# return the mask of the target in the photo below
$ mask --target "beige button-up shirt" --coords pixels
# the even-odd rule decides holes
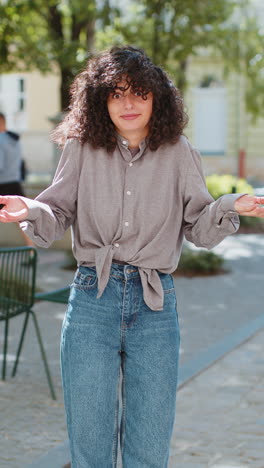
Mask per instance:
[[[23,198],[29,209],[28,219],[20,225],[38,246],[47,247],[55,240],[61,238],[68,227],[72,226],[73,252],[79,266],[96,266],[98,278],[98,298],[102,295],[108,282],[112,259],[123,261],[138,267],[142,283],[145,303],[153,310],[162,310],[164,297],[162,285],[157,270],[164,273],[172,273],[177,267],[182,247],[183,235],[197,246],[211,248],[238,229],[239,219],[234,209],[234,200],[242,194],[226,195],[215,201],[207,191],[201,167],[200,156],[197,150],[193,148],[186,138],[182,136],[176,144],[165,144],[156,151],[151,151],[144,140],[140,145],[140,150],[134,157],[128,149],[128,141],[118,136],[118,144],[113,154],[109,154],[102,148],[95,150],[87,143],[82,146],[76,139],[67,140],[52,184],[34,200]]]

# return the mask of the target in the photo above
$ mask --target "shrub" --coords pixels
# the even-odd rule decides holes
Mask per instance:
[[[241,193],[254,194],[254,190],[252,186],[245,181],[247,180],[230,175],[220,175],[214,174],[206,177],[206,182],[209,193],[216,199],[225,194],[232,193]],[[240,219],[240,224],[242,228],[248,228],[256,232],[262,232],[264,228],[264,222],[260,219],[255,217],[242,216]]]
[[[209,274],[216,274],[224,272],[223,267],[225,261],[223,257],[210,251],[206,251],[202,250],[194,251],[188,248],[184,248],[176,272],[189,276],[193,275],[202,274],[200,275]]]
[[[245,179],[238,178],[234,176],[230,175],[220,175],[214,174],[206,177],[206,182],[208,190],[215,200],[216,199],[225,194],[232,193],[242,193],[253,194],[254,192],[253,187],[247,183]]]

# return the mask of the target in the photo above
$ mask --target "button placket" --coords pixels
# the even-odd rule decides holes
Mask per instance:
[[[125,234],[129,228],[131,224],[132,219],[131,218],[133,204],[132,191],[132,182],[133,178],[132,174],[134,174],[129,171],[129,169],[133,163],[129,161],[127,168],[126,174],[125,177],[124,198],[123,203],[124,203],[123,218],[123,226],[125,230]]]

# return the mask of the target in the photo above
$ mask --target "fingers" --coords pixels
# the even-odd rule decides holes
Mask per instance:
[[[0,204],[1,204],[5,205],[9,197],[7,196],[1,196],[0,194]]]
[[[264,205],[264,197],[255,197],[255,201],[257,204]]]
[[[0,212],[0,222],[5,223],[6,223],[10,222],[8,218],[8,216],[6,212]]]
[[[19,222],[24,220],[25,218],[26,220],[27,213],[27,209],[23,208],[18,211],[14,212],[7,211],[6,209],[2,209],[0,212],[0,222],[6,223],[11,222]]]
[[[240,215],[245,216],[255,217],[264,218],[264,207],[259,206],[255,206],[252,210],[248,211],[244,210],[243,212],[239,213]]]

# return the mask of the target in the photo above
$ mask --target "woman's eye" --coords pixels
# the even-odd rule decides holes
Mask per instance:
[[[120,94],[116,93],[112,95],[112,98],[114,99],[118,99],[122,96]]]
[[[136,91],[135,90],[134,95],[138,97],[142,97],[143,93],[140,91]]]

